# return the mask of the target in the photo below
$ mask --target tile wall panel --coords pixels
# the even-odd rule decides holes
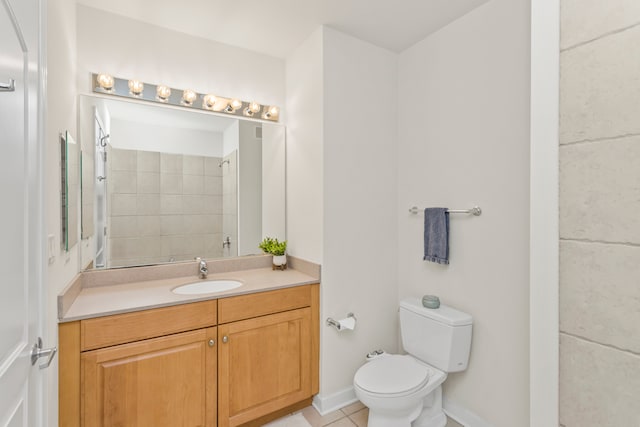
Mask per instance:
[[[560,117],[560,349],[560,424],[565,427],[639,427],[638,394],[640,387],[640,253],[640,54],[640,2],[633,0],[561,0]]]
[[[640,411],[638,407],[638,393],[640,389],[640,356],[561,334],[560,371],[560,423],[567,427],[640,427]]]
[[[110,184],[108,188],[110,200],[108,223],[109,237],[109,266],[120,266],[183,260],[189,260],[197,256],[213,258],[222,256],[222,172],[218,164],[223,159],[194,156],[126,150],[111,148],[109,167]]]
[[[561,330],[587,339],[640,354],[640,246],[604,244],[574,241],[562,241],[560,247],[561,282],[560,297],[563,303],[560,315],[560,326]]]

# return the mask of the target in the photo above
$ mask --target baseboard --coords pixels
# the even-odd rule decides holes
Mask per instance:
[[[357,398],[353,387],[348,387],[348,388],[326,396],[316,395],[313,399],[313,407],[323,416],[329,413],[340,409],[357,401]]]
[[[464,427],[494,427],[493,425],[479,417],[474,413],[456,403],[444,398],[443,401],[443,409],[447,416],[460,424]]]

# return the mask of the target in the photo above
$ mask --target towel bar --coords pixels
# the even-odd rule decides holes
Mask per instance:
[[[473,208],[464,210],[459,210],[447,209],[447,212],[452,213],[457,213],[472,214],[475,216],[479,216],[483,213],[482,212],[481,208],[478,206],[474,206]],[[417,214],[421,211],[424,210],[414,206],[409,209],[410,214]]]

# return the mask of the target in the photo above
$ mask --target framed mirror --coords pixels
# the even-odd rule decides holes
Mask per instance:
[[[78,207],[79,181],[79,172],[80,168],[79,159],[79,148],[75,141],[69,132],[66,131],[60,134],[61,191],[61,249],[67,251],[78,242]]]
[[[258,245],[265,235],[285,239],[285,133],[282,125],[251,120],[246,120],[179,108],[84,94],[80,99],[80,125],[82,152],[82,263],[84,267],[109,268],[186,261],[198,256],[208,259],[240,256],[260,253]]]

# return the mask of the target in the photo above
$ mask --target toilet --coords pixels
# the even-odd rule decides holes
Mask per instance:
[[[369,408],[368,427],[445,427],[447,420],[442,408],[442,384],[446,379],[448,373],[463,371],[468,367],[472,332],[472,316],[442,304],[438,309],[424,308],[419,298],[409,298],[401,301],[399,311],[402,342],[406,355],[392,355],[384,353],[372,359],[358,369],[354,377],[355,392],[360,401]]]

